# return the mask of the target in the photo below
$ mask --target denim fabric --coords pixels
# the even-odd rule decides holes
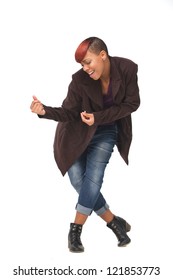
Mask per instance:
[[[109,207],[100,191],[103,181],[104,173],[117,141],[117,127],[114,123],[113,125],[103,125],[98,127],[95,134],[84,153],[74,163],[68,171],[69,178],[71,183],[79,195],[78,200],[76,207],[76,210],[81,213],[86,215],[90,215],[94,211],[99,215],[103,214]]]

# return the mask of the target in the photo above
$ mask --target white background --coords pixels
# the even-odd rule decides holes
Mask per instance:
[[[106,1],[96,0],[80,1],[39,0],[19,1],[0,0],[0,113],[0,174],[0,216],[1,228],[0,233],[1,279],[35,279],[34,276],[13,276],[13,269],[18,267],[27,268],[33,267],[44,268],[65,268],[69,265],[74,268],[95,268],[104,271],[97,276],[90,277],[94,279],[111,279],[115,276],[106,276],[106,267],[111,266],[161,266],[161,276],[140,276],[141,279],[170,279],[171,274],[172,232],[172,198],[171,189],[173,185],[172,174],[172,105],[173,81],[172,70],[173,58],[172,51],[173,1],[169,0],[110,0]],[[74,60],[75,49],[82,40],[90,36],[98,36],[106,42],[110,55],[130,58],[138,64],[139,70],[138,75],[141,99],[141,106],[133,115],[133,140],[130,152],[130,164],[127,168],[116,150],[107,170],[102,190],[113,212],[127,219],[132,225],[132,230],[129,235],[133,241],[127,248],[118,248],[116,237],[94,213],[83,228],[82,240],[85,247],[85,254],[71,254],[67,248],[67,236],[70,222],[73,221],[77,196],[70,184],[67,176],[62,177],[55,163],[53,155],[53,142],[56,125],[55,121],[41,120],[29,111],[32,95],[36,95],[45,105],[60,106],[66,95],[71,76],[80,66]],[[138,279],[139,276],[116,276],[117,279]],[[58,276],[36,276],[40,279],[58,279]],[[80,276],[84,279],[89,279],[89,276]]]

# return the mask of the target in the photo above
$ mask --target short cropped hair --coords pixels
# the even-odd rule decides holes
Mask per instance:
[[[76,62],[81,63],[81,62],[85,56],[88,50],[96,54],[99,54],[103,49],[108,55],[108,50],[106,45],[103,40],[99,39],[101,38],[94,37],[90,37],[81,42],[76,50],[75,54],[75,58]]]

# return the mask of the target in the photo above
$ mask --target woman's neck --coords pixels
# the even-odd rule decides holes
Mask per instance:
[[[105,62],[104,71],[100,79],[101,81],[102,93],[105,94],[107,93],[110,81],[110,60],[107,58]]]

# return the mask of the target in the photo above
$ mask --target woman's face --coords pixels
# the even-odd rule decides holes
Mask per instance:
[[[84,58],[81,63],[82,66],[84,71],[89,75],[92,79],[97,80],[103,77],[106,75],[105,70],[105,63],[106,53],[103,51],[102,51],[98,54],[93,53],[88,50]]]

